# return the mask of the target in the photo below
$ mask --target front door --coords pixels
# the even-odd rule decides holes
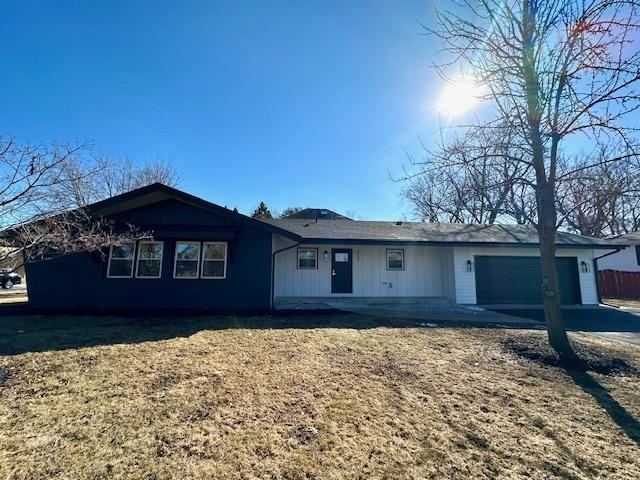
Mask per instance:
[[[332,272],[331,293],[353,293],[352,276],[352,249],[332,249]]]

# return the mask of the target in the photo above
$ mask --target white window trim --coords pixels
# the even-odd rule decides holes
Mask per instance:
[[[164,241],[139,241],[136,250],[137,250],[135,270],[136,270],[135,277],[142,279],[157,279],[162,278],[162,271],[164,251]],[[162,247],[160,252],[160,256],[159,261],[160,265],[159,274],[156,276],[140,276],[139,271],[140,253],[141,249],[140,246],[144,244],[160,244]]]
[[[182,280],[196,280],[200,278],[200,266],[202,255],[202,242],[197,241],[181,240],[177,240],[175,243],[174,261],[173,268],[173,279]],[[197,260],[179,260],[182,261],[187,261],[196,262],[196,276],[182,277],[176,276],[177,271],[178,251],[178,244],[185,243],[198,244],[199,248]]]
[[[201,248],[201,267],[200,272],[204,272],[204,263],[207,261],[222,261],[219,259],[205,259],[205,251],[207,245],[224,245],[225,249],[224,260],[224,265],[223,276],[206,276],[201,273],[201,279],[226,279],[227,266],[228,250],[228,242],[212,241],[207,241],[202,243]]]
[[[296,251],[296,268],[300,270],[317,270],[318,268],[318,258],[319,254],[318,252],[318,248],[312,247],[299,247]],[[300,264],[300,251],[302,251],[303,250],[315,251],[315,265],[312,267],[301,267]]]
[[[405,254],[404,249],[400,248],[389,248],[391,249],[386,249],[386,270],[389,271],[404,271],[405,269]],[[401,252],[402,265],[401,268],[390,268],[389,265],[389,254],[391,251],[396,252]]]
[[[114,245],[111,245],[110,248],[109,257],[107,267],[107,278],[116,279],[133,278],[135,268],[137,248],[137,242],[122,242],[125,243],[131,243],[134,245],[131,271],[130,275],[124,276],[119,275],[115,276],[110,274],[111,267],[111,263],[112,259],[117,260],[128,260],[128,258],[113,258],[113,251]]]

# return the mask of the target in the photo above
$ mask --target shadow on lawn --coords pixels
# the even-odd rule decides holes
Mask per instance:
[[[633,441],[640,446],[640,423],[618,402],[613,397],[606,388],[605,388],[587,372],[571,371],[566,372],[583,391],[591,396],[608,414],[611,418],[626,434]]]
[[[583,370],[573,370],[566,368],[561,364],[557,355],[552,349],[544,338],[519,338],[504,341],[502,345],[505,350],[529,361],[544,365],[563,369],[582,390],[593,398],[607,413],[611,418],[636,444],[640,445],[640,424],[589,372],[593,372],[603,375],[628,375],[640,377],[640,370],[615,353],[574,342],[574,347],[583,364]]]
[[[417,327],[416,320],[365,316],[328,310],[311,312],[280,312],[276,315],[239,316],[231,315],[117,317],[113,316],[34,315],[0,316],[0,355],[15,355],[28,352],[39,352],[89,347],[93,346],[165,340],[180,337],[187,337],[203,330],[214,330],[229,329],[340,328],[366,329],[384,326],[391,327]]]

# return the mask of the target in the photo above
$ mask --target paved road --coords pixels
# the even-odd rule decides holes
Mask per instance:
[[[637,345],[640,345],[640,310],[634,309],[625,309],[609,307],[583,307],[579,308],[563,308],[563,314],[568,330],[584,332]],[[495,308],[497,312],[543,322],[544,314],[542,308]]]

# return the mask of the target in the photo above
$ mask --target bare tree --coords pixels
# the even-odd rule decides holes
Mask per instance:
[[[478,139],[507,125],[512,125],[511,141],[517,152],[507,161],[533,173],[530,178],[526,175],[519,178],[520,188],[531,188],[535,194],[534,220],[539,236],[543,281],[542,288],[549,341],[564,362],[573,363],[578,361],[568,339],[562,317],[558,276],[555,261],[556,230],[558,225],[557,198],[560,175],[571,176],[587,168],[576,163],[560,173],[559,160],[566,142],[572,138],[586,150],[612,141],[625,145],[625,152],[599,159],[596,164],[607,165],[638,158],[635,136],[637,129],[627,123],[629,115],[640,107],[639,91],[640,51],[631,43],[639,28],[639,0],[461,0],[452,8],[441,8],[437,14],[438,26],[433,32],[444,45],[444,53],[450,57],[450,62],[438,66],[439,73],[446,78],[452,69],[460,69],[486,88],[483,99],[493,107],[487,117],[458,127],[464,133],[455,137],[466,154],[465,163],[483,162],[485,154],[478,155]]]
[[[57,254],[79,251],[102,251],[106,246],[137,238],[145,238],[150,235],[131,226],[116,231],[112,225],[100,218],[93,218],[85,207],[91,202],[158,180],[170,184],[178,178],[172,166],[161,161],[153,162],[138,168],[128,161],[108,162],[104,159],[87,159],[88,147],[86,143],[69,144],[35,145],[17,142],[13,137],[7,136],[0,139],[0,263],[10,258],[12,262],[21,262],[23,257],[30,260]],[[123,176],[105,186],[105,176],[112,176],[114,171]]]
[[[458,137],[448,144],[443,144],[439,150],[429,153],[426,158],[419,160],[410,157],[411,171],[406,170],[401,180],[409,182],[402,194],[413,207],[415,214],[424,221],[462,223],[482,223],[491,224],[509,217],[520,223],[529,223],[528,210],[521,207],[516,201],[531,198],[531,188],[515,188],[532,174],[531,166],[509,160],[514,157],[519,158],[522,152],[509,134],[511,126],[506,124],[503,129],[475,132],[471,135]]]
[[[147,162],[140,164],[129,157],[111,157],[103,155],[97,155],[88,157],[75,156],[66,160],[62,166],[62,181],[58,183],[51,193],[56,199],[61,207],[65,205],[69,208],[83,207],[89,204],[138,188],[157,182],[172,186],[179,186],[181,179],[181,175],[173,163],[168,160],[158,156]]]
[[[610,163],[605,161],[610,157],[623,154],[624,150],[610,146],[600,148],[595,157],[578,157],[567,161],[561,158],[559,164],[559,172],[570,170],[567,175],[560,173],[557,191],[557,201],[560,224],[564,224],[567,229],[586,235],[603,237],[636,231],[640,225],[640,166],[637,159],[631,159],[627,161]]]

